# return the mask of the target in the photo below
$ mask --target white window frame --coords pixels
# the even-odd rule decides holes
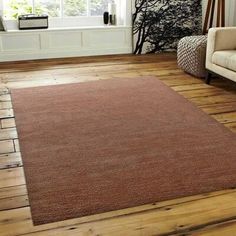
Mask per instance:
[[[59,0],[60,9],[59,16],[54,18],[58,18],[73,17],[82,17],[80,16],[64,16],[64,7],[65,5],[64,0]],[[81,16],[84,17],[90,17],[91,15],[91,7],[90,9],[91,4],[91,0],[85,0],[87,4],[86,3],[87,7],[86,12],[86,16]],[[36,0],[30,0],[32,6],[33,12],[32,11],[33,15],[35,12],[35,4]],[[0,2],[1,9],[3,9],[3,1],[5,0],[0,0],[1,4]],[[116,1],[119,5],[120,0],[116,0]]]
[[[50,28],[64,28],[85,27],[89,27],[93,26],[94,27],[98,26],[99,27],[103,26],[103,17],[101,16],[68,16],[60,15],[59,17],[49,18],[49,24]],[[131,26],[131,0],[116,0],[117,6],[117,16],[118,26]],[[9,20],[5,19],[5,24],[8,30],[16,30],[18,27],[17,20]],[[0,0],[0,15],[3,15],[3,1],[5,0]],[[64,0],[60,0],[61,2]],[[61,9],[62,13],[63,9]]]

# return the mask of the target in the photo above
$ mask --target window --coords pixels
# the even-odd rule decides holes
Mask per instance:
[[[108,4],[111,0],[3,0],[3,12],[5,19],[15,19],[19,16],[17,15],[34,13],[37,14],[43,14],[43,13],[47,14],[51,17],[62,17],[93,16],[101,16],[107,9]]]

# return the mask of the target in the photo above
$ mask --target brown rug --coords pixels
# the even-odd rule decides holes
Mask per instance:
[[[74,84],[11,90],[12,96],[29,195],[33,221],[36,225],[141,205],[159,201],[235,187],[236,183],[236,135],[204,113],[191,103],[155,78],[139,78],[135,79],[117,79]]]

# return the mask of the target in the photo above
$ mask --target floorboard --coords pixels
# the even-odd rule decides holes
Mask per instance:
[[[9,90],[13,88],[22,88],[82,82],[94,80],[111,79],[122,77],[133,78],[140,76],[156,76],[175,91],[194,103],[205,112],[236,134],[236,84],[228,80],[214,78],[211,85],[206,85],[202,79],[195,78],[183,72],[177,67],[175,54],[168,53],[155,55],[122,55],[75,58],[4,63],[0,63],[0,236],[15,236],[19,235],[46,236],[57,235],[61,236],[100,235],[114,236],[169,235],[184,236],[182,235],[207,236],[236,235],[236,190],[231,189],[157,203],[75,219],[39,226],[33,226],[32,223],[22,162]]]

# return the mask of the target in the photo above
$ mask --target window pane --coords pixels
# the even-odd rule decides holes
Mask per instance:
[[[32,2],[29,0],[4,0],[3,2],[4,16],[5,18],[12,19],[16,19],[18,16],[19,15],[32,13]]]
[[[46,14],[52,17],[58,17],[60,14],[60,0],[35,0],[35,13],[40,15],[42,14]]]
[[[96,16],[103,15],[104,12],[108,10],[108,2],[111,2],[108,0],[91,0],[91,14],[92,16]]]
[[[64,15],[67,16],[86,16],[87,14],[87,1],[85,0],[64,0]]]

